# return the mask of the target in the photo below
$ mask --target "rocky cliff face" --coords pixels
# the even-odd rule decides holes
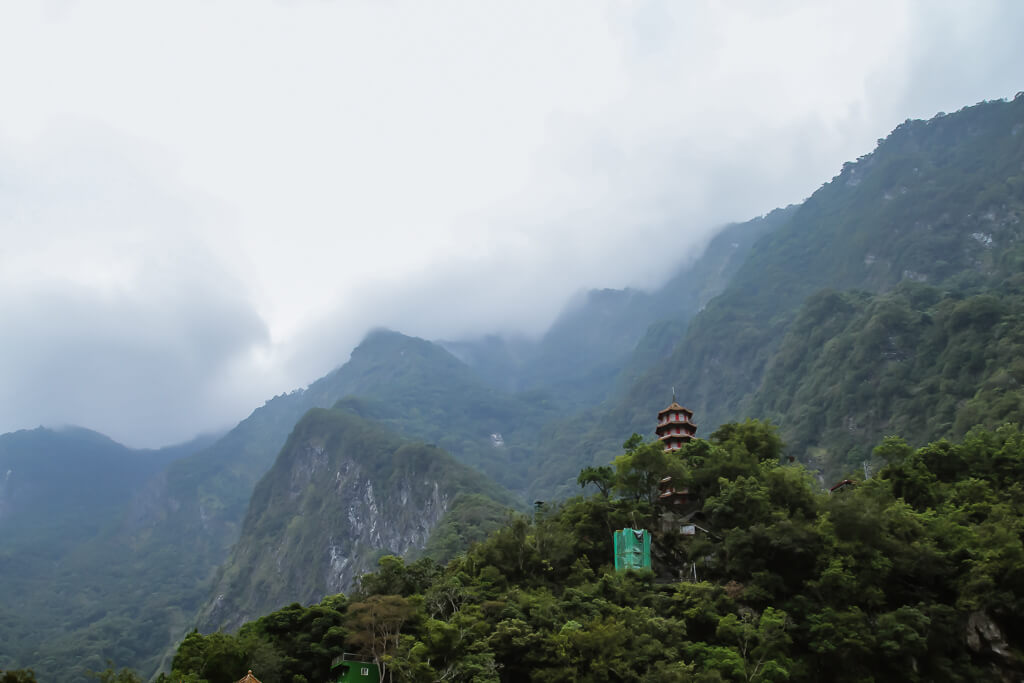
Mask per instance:
[[[234,629],[242,623],[291,602],[313,603],[326,595],[349,591],[359,576],[375,568],[377,559],[384,554],[406,555],[421,550],[460,494],[492,490],[499,499],[504,495],[483,476],[462,465],[436,447],[408,443],[363,420],[340,411],[312,410],[299,422],[274,465],[256,488],[240,539],[218,577],[212,596],[199,615],[201,630]]]
[[[335,474],[335,494],[344,507],[345,524],[330,530],[325,542],[325,552],[329,560],[322,577],[328,594],[348,591],[358,576],[373,568],[372,560],[382,552],[399,555],[424,548],[433,530],[448,510],[452,499],[450,492],[441,490],[439,481],[413,481],[407,472],[398,483],[398,490],[382,496],[375,493],[373,484],[358,467],[350,463],[345,463]],[[419,514],[411,518],[404,513],[408,510],[416,510]]]

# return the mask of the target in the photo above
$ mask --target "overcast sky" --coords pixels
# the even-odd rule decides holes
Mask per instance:
[[[469,2],[185,0],[164,3],[51,0],[0,4],[0,431],[71,423],[96,429],[132,446],[156,446],[229,426],[273,395],[307,384],[342,363],[368,328],[382,325],[427,338],[461,338],[492,331],[540,334],[572,294],[589,287],[656,286],[691,246],[700,246],[714,227],[802,200],[906,118],[924,117],[1024,90],[1024,2],[658,2],[538,1]]]

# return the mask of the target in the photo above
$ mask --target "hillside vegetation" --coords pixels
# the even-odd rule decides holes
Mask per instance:
[[[890,293],[878,295],[824,291],[809,298],[790,327],[751,402],[753,410],[783,425],[791,453],[798,454],[833,479],[873,464],[867,439],[878,440],[887,434],[898,433],[919,444],[937,436],[961,437],[977,424],[991,428],[1006,422],[1022,424],[1024,415],[1024,271],[1001,283],[996,296],[985,288],[972,295],[968,291],[945,290],[914,283],[902,284]]]
[[[1024,490],[1024,436],[1017,428],[973,429],[962,443],[936,442],[915,451],[895,436],[884,440],[875,453],[886,464],[874,478],[831,495],[822,492],[802,466],[782,464],[782,443],[770,426],[749,422],[724,426],[708,440],[696,440],[672,455],[633,439],[627,452],[600,473],[610,492],[575,498],[515,520],[443,567],[427,559],[411,563],[387,556],[351,596],[338,595],[306,608],[296,604],[245,625],[237,635],[192,633],[179,647],[170,680],[227,683],[249,667],[264,681],[327,681],[331,657],[347,649],[377,660],[389,681],[843,681],[888,680],[923,681],[1016,680],[1024,670],[1024,658],[1014,646],[1024,628]],[[654,530],[654,570],[616,572],[612,566],[612,530],[633,526]],[[656,480],[667,470],[696,496],[701,533],[684,537],[673,513],[652,502]]]

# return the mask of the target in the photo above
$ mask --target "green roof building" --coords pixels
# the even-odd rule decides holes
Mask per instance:
[[[332,664],[331,671],[331,679],[337,683],[380,683],[380,674],[376,662],[355,659],[356,655],[345,653],[340,657],[336,658]]]

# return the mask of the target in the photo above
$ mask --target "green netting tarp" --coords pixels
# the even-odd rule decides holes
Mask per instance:
[[[651,535],[647,530],[626,528],[613,533],[615,558],[615,570],[620,571],[632,569],[642,569],[651,567]]]

